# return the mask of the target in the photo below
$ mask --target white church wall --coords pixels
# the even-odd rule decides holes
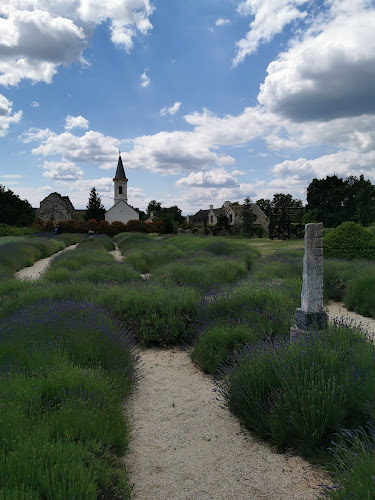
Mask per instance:
[[[119,221],[125,224],[131,220],[139,220],[139,216],[138,212],[137,212],[124,202],[122,201],[117,203],[105,213],[105,220],[111,223],[115,221]]]

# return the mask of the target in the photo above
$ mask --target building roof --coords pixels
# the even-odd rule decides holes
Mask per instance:
[[[120,180],[127,180],[125,173],[121,156],[121,153],[119,156],[118,163],[116,171],[115,178],[113,179]]]

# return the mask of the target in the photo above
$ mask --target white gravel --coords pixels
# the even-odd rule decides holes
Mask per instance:
[[[121,252],[118,247],[116,243],[114,243],[115,247],[115,249],[109,252],[114,258],[116,261],[120,262],[122,261],[124,257],[122,256]]]
[[[354,326],[358,326],[367,332],[367,337],[373,342],[375,342],[375,318],[370,318],[364,317],[352,311],[348,311],[341,302],[336,302],[330,301],[327,306],[326,310],[330,319],[337,319],[342,320],[346,323],[350,324]]]
[[[46,270],[53,259],[58,255],[62,253],[76,248],[77,244],[74,244],[46,258],[38,260],[32,266],[24,268],[16,272],[14,276],[19,279],[24,280],[37,280]]]
[[[319,485],[326,480],[321,472],[300,458],[276,453],[267,444],[259,442],[242,429],[236,418],[216,400],[217,393],[213,392],[213,381],[196,367],[185,352],[175,349],[172,350],[141,350],[143,364],[139,384],[127,405],[133,429],[130,452],[124,460],[134,486],[134,495],[137,500],[225,500],[233,499],[292,500],[315,499],[318,495]]]

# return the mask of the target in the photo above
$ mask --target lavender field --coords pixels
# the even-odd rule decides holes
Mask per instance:
[[[130,432],[122,407],[136,380],[138,359],[135,346],[150,347],[185,346],[194,362],[205,372],[217,377],[217,390],[224,395],[227,406],[251,432],[277,446],[280,451],[291,450],[328,469],[332,474],[333,486],[322,487],[322,493],[332,498],[371,498],[373,469],[375,359],[374,348],[359,331],[338,323],[319,335],[313,332],[296,343],[289,343],[289,331],[300,302],[303,249],[303,243],[297,239],[286,242],[189,236],[165,236],[124,233],[114,238],[83,239],[73,251],[58,256],[39,280],[34,282],[16,280],[13,275],[16,270],[75,241],[72,235],[62,235],[65,239],[40,241],[32,238],[0,246],[0,365],[1,409],[0,498],[61,498],[62,492],[68,492],[65,498],[131,498],[131,486],[120,460],[127,450]],[[350,266],[329,258],[325,263],[325,297],[347,300],[356,282],[369,276],[375,269],[372,262],[351,261]],[[118,263],[109,252],[116,242],[124,258]],[[358,461],[352,458],[352,448],[357,450]]]

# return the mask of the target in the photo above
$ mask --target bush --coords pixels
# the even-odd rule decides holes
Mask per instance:
[[[59,221],[58,223],[62,231],[65,232],[69,233],[73,233],[77,232],[77,225],[76,221],[72,220],[61,220],[63,221]]]
[[[101,220],[99,223],[98,228],[98,233],[101,234],[105,234],[110,235],[110,226],[109,222],[105,220]]]
[[[353,310],[364,316],[371,317],[375,317],[375,269],[367,269],[367,270],[356,276],[356,278],[349,282],[344,301],[345,305],[349,310]]]
[[[202,333],[195,344],[191,356],[193,360],[197,363],[199,367],[204,373],[213,374],[217,371],[219,364],[226,360],[233,352],[238,347],[246,343],[255,343],[257,339],[257,335],[248,324],[230,324],[218,325]]]
[[[115,221],[111,223],[109,229],[109,234],[112,238],[113,237],[120,233],[127,231],[127,226],[123,223],[119,221]]]
[[[334,434],[342,428],[351,428],[365,425],[374,410],[373,389],[375,382],[374,357],[374,347],[367,340],[363,334],[351,328],[336,324],[323,333],[310,333],[299,338],[295,342],[285,341],[272,342],[268,340],[257,345],[246,345],[231,361],[224,364],[221,369],[222,380],[220,388],[229,408],[251,430],[261,437],[269,440],[281,448],[293,448],[303,455],[310,457],[318,457],[326,449]]]
[[[126,231],[131,232],[140,232],[145,233],[150,232],[150,225],[144,222],[145,221],[136,220],[132,220],[127,222],[126,227]]]
[[[371,425],[367,432],[362,428],[352,431],[348,430],[344,430],[339,433],[335,439],[330,450],[334,458],[334,468],[333,475],[334,487],[327,486],[325,489],[326,496],[333,500],[340,500],[348,498],[356,499],[360,500],[374,498],[375,460],[375,428]]]
[[[9,236],[21,236],[23,235],[35,233],[37,229],[34,227],[21,227],[9,226],[5,224],[0,223],[0,237]]]
[[[325,257],[348,259],[375,259],[375,235],[371,233],[360,225],[353,222],[345,222],[324,236],[324,243],[323,248]]]
[[[96,220],[97,219],[89,219],[87,222],[87,226],[88,230],[94,231],[96,233],[98,228],[98,224]]]

